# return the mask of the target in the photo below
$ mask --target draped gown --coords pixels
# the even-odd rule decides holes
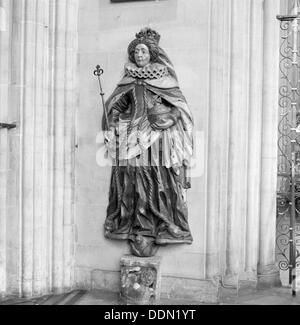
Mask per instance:
[[[109,128],[104,124],[107,150],[114,163],[112,170],[107,216],[105,224],[105,234],[106,238],[118,240],[129,240],[133,254],[139,256],[150,256],[154,255],[159,245],[189,243],[193,241],[188,222],[188,210],[184,194],[185,190],[190,187],[186,172],[192,155],[192,134],[193,120],[185,99],[181,92],[175,79],[168,75],[167,68],[158,64],[153,64],[144,69],[129,64],[125,69],[126,74],[106,104],[108,110]]]

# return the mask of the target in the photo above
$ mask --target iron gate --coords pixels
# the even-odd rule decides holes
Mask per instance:
[[[283,284],[287,284],[291,286],[293,295],[296,295],[300,277],[296,275],[300,265],[300,190],[300,11],[299,0],[295,0],[293,6],[291,15],[277,16],[280,22],[281,34],[280,57],[280,77],[279,100],[279,118],[278,129],[279,133],[278,142],[278,178],[277,201],[277,233],[276,242],[277,256]]]

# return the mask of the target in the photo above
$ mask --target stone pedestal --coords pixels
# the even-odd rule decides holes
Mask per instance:
[[[126,255],[121,258],[121,280],[120,303],[124,305],[154,305],[159,303],[161,291],[161,257],[142,258],[130,255]]]

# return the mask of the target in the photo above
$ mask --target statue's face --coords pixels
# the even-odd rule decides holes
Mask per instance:
[[[135,61],[138,67],[143,67],[150,63],[150,57],[151,59],[150,53],[148,47],[144,44],[140,44],[136,46],[135,53]]]

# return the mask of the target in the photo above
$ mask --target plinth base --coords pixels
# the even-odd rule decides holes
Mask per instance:
[[[275,287],[280,287],[282,286],[280,278],[280,272],[278,266],[274,264],[270,264],[272,265],[263,266],[259,266],[258,275],[258,287],[259,289],[263,289]]]
[[[159,303],[161,292],[161,258],[159,257],[142,258],[130,255],[126,255],[120,260],[121,270],[121,280],[120,303],[124,305],[154,305]]]

